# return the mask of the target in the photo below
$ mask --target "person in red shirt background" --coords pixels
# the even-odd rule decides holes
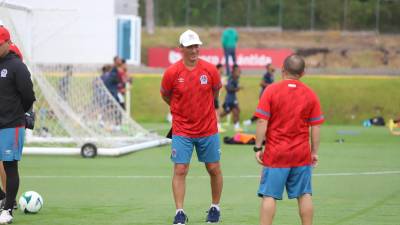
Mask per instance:
[[[183,209],[183,205],[185,193],[185,181],[194,147],[199,161],[205,163],[206,168],[210,176],[212,197],[212,203],[207,215],[206,222],[214,223],[219,221],[220,214],[219,203],[222,191],[223,181],[220,165],[220,140],[218,132],[216,115],[214,105],[214,98],[218,96],[221,85],[220,77],[215,66],[199,58],[199,47],[202,43],[197,33],[188,30],[181,34],[179,41],[183,58],[168,68],[163,75],[160,92],[163,99],[170,107],[172,118],[172,146],[171,159],[174,164],[174,173],[172,183],[173,192],[176,208],[176,212],[173,224],[185,224],[187,221],[187,217]]]
[[[317,166],[318,160],[318,152],[320,137],[320,126],[324,121],[318,97],[312,90],[299,80],[304,75],[305,61],[299,56],[294,54],[286,58],[282,70],[282,81],[273,84],[267,87],[262,95],[254,115],[258,117],[256,129],[256,143],[254,147],[256,154],[256,159],[263,167],[261,179],[258,194],[262,199],[260,213],[260,225],[271,225],[276,209],[276,200],[281,200],[285,186],[289,199],[297,198],[302,225],[311,225],[313,218],[312,190],[311,185],[312,167]],[[265,150],[262,152],[262,144],[265,139]]]

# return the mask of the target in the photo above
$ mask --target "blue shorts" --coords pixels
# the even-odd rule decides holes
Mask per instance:
[[[207,163],[218,162],[220,159],[221,148],[220,147],[220,138],[218,132],[217,134],[205,137],[197,138],[192,138],[180,136],[172,135],[172,145],[171,160],[175,163],[188,164],[190,163],[193,151],[193,147],[195,147],[198,159],[201,162]]]
[[[223,104],[223,108],[226,113],[227,113],[231,112],[234,108],[238,108],[239,107],[238,102],[236,99],[234,102],[226,102]]]
[[[297,198],[305,194],[312,194],[311,180],[312,172],[312,166],[300,166],[302,167],[284,168],[278,168],[264,167],[262,171],[261,179],[259,188],[258,192],[258,196],[263,197],[268,196],[278,200],[282,200],[282,197],[285,186],[287,193],[289,199]]]
[[[0,129],[0,161],[12,161],[16,160],[18,161],[21,159],[22,151],[24,143],[25,131],[25,127],[19,127],[15,128],[10,128]]]

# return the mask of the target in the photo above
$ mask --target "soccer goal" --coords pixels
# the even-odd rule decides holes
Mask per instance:
[[[24,32],[29,24],[18,24],[10,18],[15,18],[15,14],[29,18],[31,13],[29,8],[15,5],[0,3],[0,13],[3,24],[9,29],[13,40],[22,51],[24,56],[24,61],[28,66],[31,72],[37,100],[34,104],[34,111],[36,115],[35,130],[27,132],[26,142],[28,147],[23,148],[25,154],[56,154],[65,155],[80,154],[85,157],[93,157],[97,155],[117,156],[147,148],[168,144],[170,140],[148,131],[141,126],[130,117],[108,91],[99,76],[101,71],[97,67],[91,66],[54,65],[38,65],[30,61],[29,54],[25,54],[25,43],[29,43],[29,40],[22,40],[20,32]],[[22,31],[18,27],[22,27]]]

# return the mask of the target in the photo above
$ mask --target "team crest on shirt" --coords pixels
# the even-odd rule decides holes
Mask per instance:
[[[4,78],[7,77],[7,73],[8,73],[7,69],[2,69],[0,73],[0,76]]]
[[[184,78],[180,77],[178,79],[179,84],[180,83],[184,83]]]
[[[201,75],[200,78],[200,83],[203,85],[208,83],[208,79],[206,75]]]

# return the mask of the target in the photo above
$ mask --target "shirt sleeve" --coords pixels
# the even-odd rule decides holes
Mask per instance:
[[[270,87],[267,87],[263,93],[259,101],[258,105],[254,114],[257,118],[268,120],[270,118],[271,114],[271,97],[272,92]]]
[[[164,73],[162,80],[161,85],[160,91],[161,95],[166,96],[170,96],[172,92],[173,82],[173,78],[172,80],[173,73],[172,75],[171,69],[167,69]]]
[[[309,118],[307,120],[310,126],[322,124],[324,121],[324,116],[321,109],[320,102],[317,96],[314,96],[314,99],[312,107]]]

